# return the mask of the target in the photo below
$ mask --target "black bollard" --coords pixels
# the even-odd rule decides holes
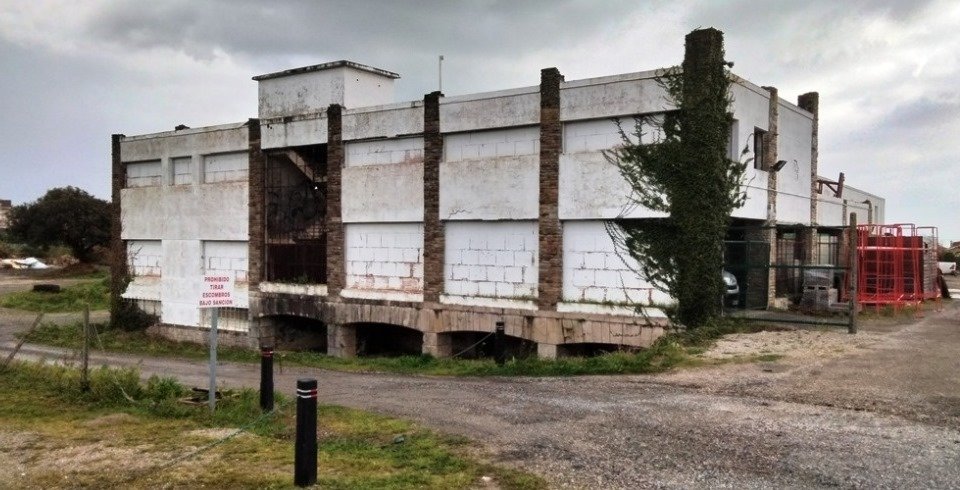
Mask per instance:
[[[504,366],[506,358],[505,345],[505,325],[503,321],[497,321],[496,326],[494,340],[494,353],[495,361],[498,366]]]
[[[299,487],[314,485],[317,479],[317,379],[298,379],[297,384],[296,438],[295,443],[295,467],[294,484]]]
[[[273,347],[261,347],[261,368],[260,391],[260,406],[263,412],[268,412],[274,410],[274,391],[273,368]]]

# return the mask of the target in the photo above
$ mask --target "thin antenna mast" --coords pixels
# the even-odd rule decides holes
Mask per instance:
[[[442,65],[444,58],[443,54],[439,55],[438,64],[438,89],[442,94]]]

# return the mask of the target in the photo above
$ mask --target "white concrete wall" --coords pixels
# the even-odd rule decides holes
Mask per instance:
[[[500,130],[452,134],[444,136],[445,161],[440,165],[440,217],[445,220],[512,220],[535,219],[538,215],[539,163],[539,127],[525,127]]]
[[[528,299],[536,296],[538,287],[538,240],[537,223],[533,221],[515,221],[483,222],[471,221],[467,222],[448,222],[445,226],[445,263],[444,267],[445,291],[448,295]]]
[[[738,157],[744,160],[749,160],[744,181],[746,185],[747,200],[744,206],[733,211],[732,216],[738,218],[761,219],[767,219],[767,194],[768,172],[754,168],[754,164],[756,156],[754,152],[753,135],[756,128],[764,130],[769,130],[769,92],[751,84],[733,83],[730,88],[730,94],[733,100],[733,117],[738,122],[735,126],[738,132],[732,143],[736,143]],[[745,146],[749,146],[749,151],[746,155],[739,157],[740,152]]]
[[[258,113],[261,119],[315,112],[325,111],[329,105],[335,103],[342,104],[344,100],[345,67],[315,71],[262,80],[258,81],[259,109]]]
[[[128,250],[147,241],[160,244],[160,277],[149,284],[137,277],[124,296],[161,301],[160,314],[162,323],[197,327],[200,320],[197,305],[200,283],[205,267],[204,242],[231,242],[228,246],[211,245],[210,253],[220,253],[225,246],[233,251],[226,255],[213,255],[219,259],[206,265],[223,265],[222,259],[228,256],[240,276],[245,278],[246,246],[248,238],[248,186],[245,176],[242,181],[202,183],[204,162],[216,162],[212,167],[228,172],[222,176],[239,178],[238,173],[246,174],[247,158],[247,128],[243,123],[124,138],[121,143],[121,157],[124,162],[154,160],[161,161],[161,175],[165,177],[161,185],[121,189],[121,238],[128,241]],[[189,158],[191,183],[176,185],[175,162],[185,164]],[[246,288],[241,281],[236,291],[239,298],[245,298]]]
[[[812,130],[813,120],[810,114],[780,100],[778,111],[779,116],[778,159],[787,161],[786,165],[778,172],[777,193],[777,222],[784,223],[810,224],[810,190]]]
[[[347,167],[342,170],[342,219],[344,223],[369,222],[414,222],[423,220],[423,162],[410,162],[408,163],[393,163]]]
[[[413,293],[423,292],[423,246],[424,238],[423,225],[419,223],[354,223],[345,226],[345,249],[346,285],[347,289],[366,290],[386,290]]]
[[[349,142],[345,143],[345,167],[352,167],[368,165],[408,163],[422,163],[424,154],[424,142],[422,137],[410,137],[408,138],[396,138],[367,141]]]
[[[359,108],[344,110],[342,114],[342,136],[344,141],[373,138],[390,138],[407,135],[414,135],[423,132],[423,102],[422,100],[394,104]]]
[[[394,101],[394,79],[366,71],[350,67],[345,67],[342,72],[344,77],[343,88],[344,92],[342,105],[347,108],[363,107],[388,104]]]
[[[635,305],[664,304],[672,302],[671,298],[665,293],[656,290],[647,282],[640,277],[638,263],[623,250],[618,250],[606,229],[603,221],[565,221],[563,228],[563,300],[570,302],[609,303],[614,305],[623,304]]]
[[[673,105],[668,103],[666,93],[655,80],[656,72],[648,71],[564,82],[560,85],[561,106],[561,120],[566,121],[614,117],[657,112],[673,109]]]
[[[564,151],[560,158],[559,213],[560,220],[577,219],[612,219],[620,216],[634,218],[664,216],[648,209],[630,204],[631,188],[620,174],[616,166],[606,160],[603,151],[612,149],[623,144],[615,120],[610,118],[570,122],[563,125]],[[631,115],[621,121],[628,133],[632,130],[634,122]],[[651,142],[655,134],[650,134],[643,142]]]
[[[539,87],[535,86],[501,91],[440,98],[440,130],[445,133],[470,131],[539,124],[540,116],[539,112],[540,102]]]
[[[325,112],[285,118],[261,120],[261,149],[267,149],[318,144],[323,144],[327,142],[328,132],[328,122]]]
[[[849,223],[849,214],[853,213],[857,215],[858,224],[885,224],[885,200],[879,196],[845,185],[841,199],[834,197],[832,191],[825,186],[822,194],[818,195],[817,223],[822,226],[841,226]],[[867,204],[865,200],[870,200],[872,206]]]

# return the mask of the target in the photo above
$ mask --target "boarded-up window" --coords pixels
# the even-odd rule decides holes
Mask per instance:
[[[238,282],[247,282],[248,264],[248,243],[244,241],[203,241],[203,262],[205,274],[229,274]]]
[[[173,185],[187,185],[193,183],[192,164],[192,157],[172,158],[172,178]]]
[[[247,181],[248,172],[248,154],[245,152],[237,152],[235,153],[229,153],[206,155],[203,157],[204,183]]]
[[[126,187],[140,187],[157,186],[161,185],[161,167],[160,160],[154,160],[152,161],[135,162],[126,164]]]
[[[128,265],[132,276],[161,276],[161,265],[162,249],[160,240],[130,240],[126,242],[127,246]]]

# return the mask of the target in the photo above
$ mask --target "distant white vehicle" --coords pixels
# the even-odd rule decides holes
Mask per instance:
[[[938,262],[939,268],[942,274],[947,275],[947,274],[956,276],[958,274],[956,262]]]

